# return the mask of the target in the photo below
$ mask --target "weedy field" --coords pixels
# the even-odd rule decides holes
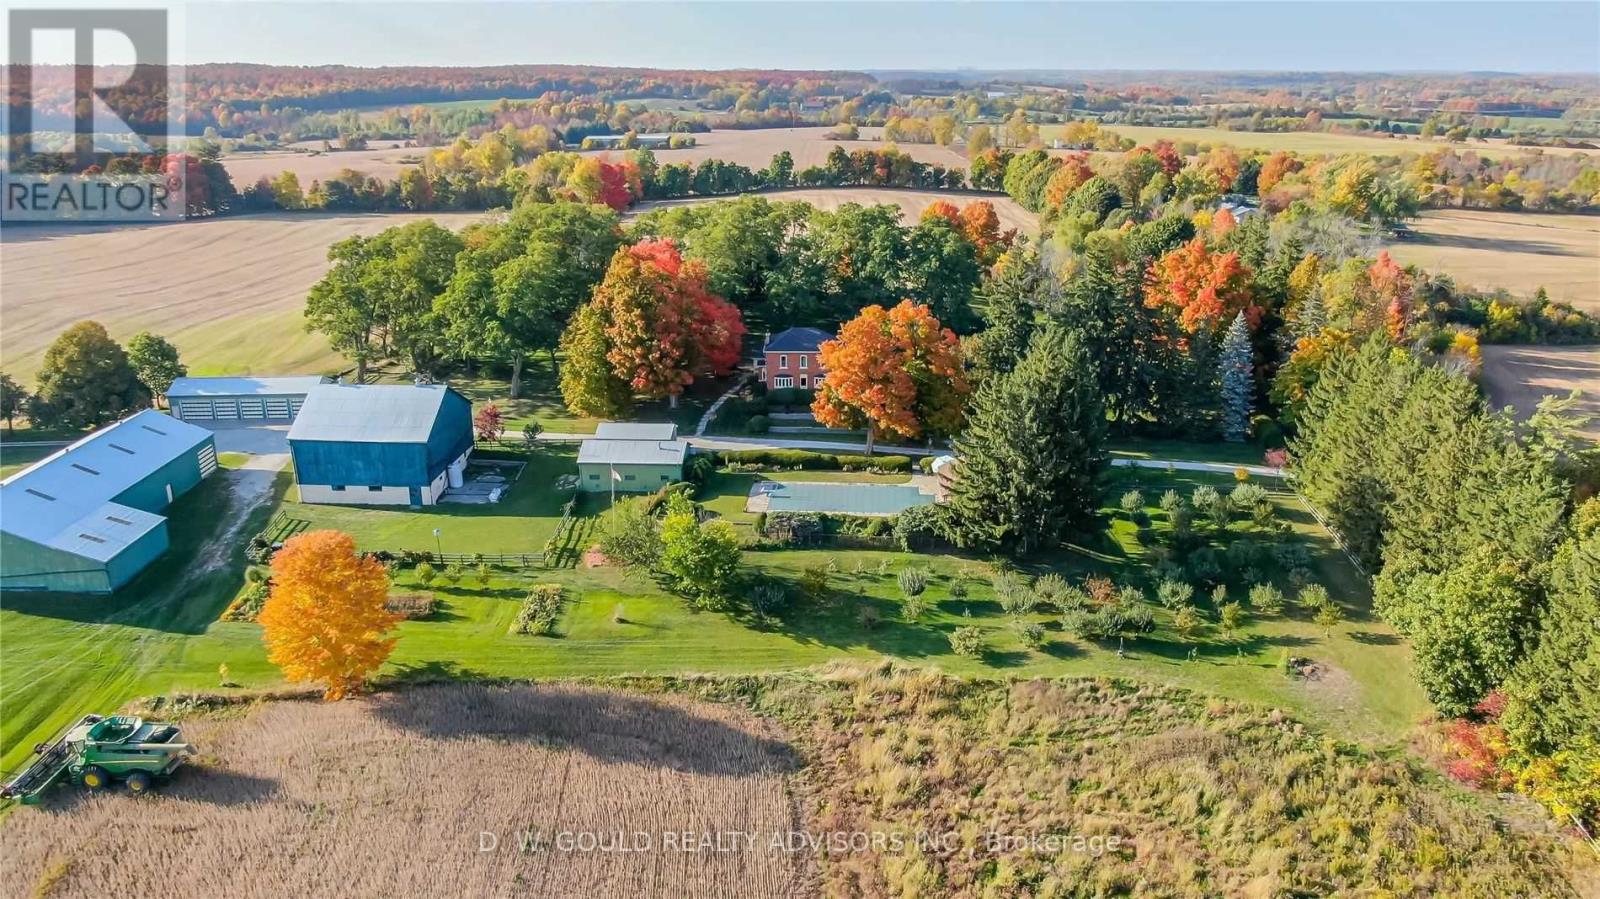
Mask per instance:
[[[775,727],[733,706],[575,686],[450,686],[422,687],[338,704],[285,701],[191,723],[184,736],[200,747],[200,757],[152,796],[61,794],[40,810],[24,809],[0,827],[0,848],[8,873],[0,888],[5,896],[177,895],[222,897],[311,896],[743,896],[776,899],[808,894],[810,856],[756,846],[739,852],[672,851],[667,834],[788,833],[802,811],[787,784],[800,763]],[[562,851],[561,833],[595,835],[608,849]],[[633,849],[639,833],[652,834],[657,852],[616,852],[618,835]],[[523,851],[524,834],[541,834],[547,845]]]
[[[1428,775],[1403,758],[1380,756],[1309,728],[1270,708],[1109,679],[961,680],[885,663],[838,665],[801,673],[732,678],[631,678],[594,684],[420,686],[333,704],[281,701],[201,713],[186,725],[200,758],[154,796],[58,794],[40,809],[21,809],[0,827],[0,849],[14,874],[0,888],[5,896],[101,896],[113,893],[230,896],[339,895],[880,897],[1303,896],[1573,897],[1590,869],[1550,835],[1500,826],[1488,801]],[[750,841],[685,851],[686,844],[733,831]],[[518,834],[542,834],[542,851],[519,851]]]

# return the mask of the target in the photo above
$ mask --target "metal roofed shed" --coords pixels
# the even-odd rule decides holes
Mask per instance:
[[[315,503],[424,506],[434,504],[447,488],[462,486],[466,461],[473,447],[470,400],[444,385],[378,385],[324,384],[312,388],[288,435],[301,502]]]
[[[0,589],[108,594],[123,585],[168,548],[166,518],[158,514],[218,468],[211,432],[148,409],[94,433],[0,482],[0,553],[4,559]]]
[[[272,377],[183,377],[175,379],[165,394],[174,417],[193,422],[286,422],[294,419],[311,389],[330,381],[323,376]]]
[[[671,441],[677,439],[677,427],[676,423],[614,422],[609,421],[598,424],[594,437],[598,439],[621,440]]]
[[[583,440],[578,454],[579,490],[599,492],[614,490],[626,492],[653,492],[663,485],[682,480],[684,462],[689,449],[688,441],[619,439],[597,437]]]

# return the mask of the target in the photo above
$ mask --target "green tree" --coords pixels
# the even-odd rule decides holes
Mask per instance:
[[[659,568],[673,580],[675,588],[701,604],[714,605],[726,599],[730,593],[740,561],[739,540],[731,525],[721,520],[700,522],[694,505],[680,493],[674,493],[668,498],[666,514],[661,525],[662,552]]]
[[[8,433],[13,429],[13,421],[16,416],[25,412],[32,399],[31,395],[19,384],[7,374],[0,373],[0,417],[5,420]]]
[[[559,381],[563,399],[568,408],[580,415],[599,418],[623,418],[632,410],[633,394],[629,385],[615,374],[613,365],[607,357],[610,347],[606,334],[606,319],[603,309],[586,303],[579,308],[571,323],[561,338],[561,351],[566,361],[561,368]]]
[[[916,301],[929,307],[942,324],[959,334],[972,333],[978,320],[972,309],[972,297],[979,285],[982,272],[977,256],[977,248],[959,227],[944,217],[936,216],[922,220],[911,230],[906,241],[906,256],[903,275],[908,294]]]
[[[609,559],[637,571],[647,571],[655,567],[662,555],[661,529],[655,517],[649,510],[645,499],[633,498],[618,504],[606,512],[600,524],[599,550]]]
[[[149,404],[151,394],[140,381],[123,348],[112,339],[101,324],[85,320],[68,328],[46,350],[29,416],[37,425],[76,428],[95,427],[121,418]]]
[[[140,381],[147,389],[155,401],[165,393],[175,379],[187,375],[187,367],[181,362],[177,348],[161,336],[146,331],[136,334],[128,342],[127,353]]]
[[[1021,555],[1051,544],[1089,525],[1098,508],[1106,464],[1104,412],[1100,402],[1094,367],[1081,340],[1062,329],[1053,327],[1034,336],[1026,356],[1013,372],[992,380],[978,394],[966,429],[955,441],[960,462],[947,509],[952,537],[962,546],[988,548]]]
[[[1009,250],[999,259],[992,274],[984,279],[978,293],[978,304],[986,327],[978,336],[974,352],[970,357],[977,370],[984,375],[1010,372],[1026,352],[1035,329],[1036,310],[1045,298],[1046,275],[1037,252],[1024,248]]]
[[[1230,441],[1241,442],[1247,438],[1255,390],[1250,336],[1244,313],[1239,312],[1226,332],[1219,361],[1219,378],[1221,385],[1222,415],[1222,430],[1224,438]]]

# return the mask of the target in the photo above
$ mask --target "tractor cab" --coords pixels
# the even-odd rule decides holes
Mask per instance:
[[[141,717],[124,715],[106,716],[84,715],[58,739],[35,747],[38,756],[23,772],[0,788],[0,798],[18,800],[26,804],[37,803],[46,788],[61,780],[72,780],[92,790],[104,789],[116,781],[125,782],[131,792],[142,793],[149,789],[155,778],[168,776],[195,752],[192,746],[175,741],[181,731],[177,725],[166,723],[146,723]]]

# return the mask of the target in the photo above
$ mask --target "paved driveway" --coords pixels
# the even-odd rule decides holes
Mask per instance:
[[[256,455],[279,455],[288,453],[287,435],[290,425],[212,425],[216,448],[220,452],[235,452]]]

